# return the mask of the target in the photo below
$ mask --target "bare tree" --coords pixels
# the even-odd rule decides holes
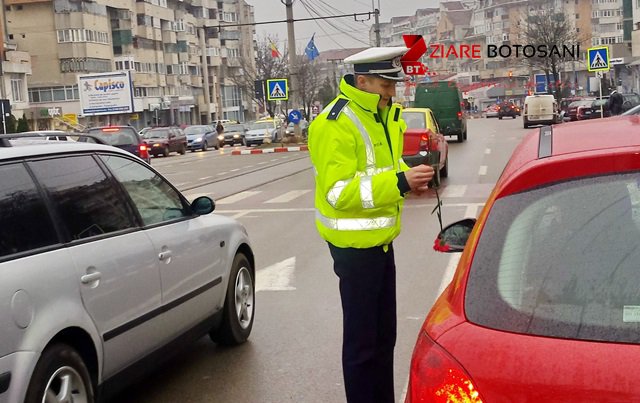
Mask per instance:
[[[535,46],[536,50],[534,57],[529,57],[525,59],[530,66],[544,71],[547,81],[550,74],[553,78],[553,83],[548,83],[548,91],[554,95],[559,102],[562,96],[562,89],[560,83],[559,74],[566,62],[576,60],[579,56],[571,57],[570,52],[565,52],[564,45],[568,47],[579,44],[582,39],[574,27],[574,19],[570,18],[561,10],[554,9],[552,1],[539,0],[528,2],[526,14],[522,16],[521,29],[519,36],[524,43]],[[547,50],[547,56],[537,50],[542,46]]]
[[[310,117],[312,104],[317,100],[320,89],[322,85],[322,78],[320,72],[320,68],[317,61],[310,60],[305,56],[299,56],[297,66],[297,72],[299,91],[305,114],[306,118]]]
[[[241,88],[244,93],[253,94],[253,98],[258,104],[263,105],[270,116],[275,116],[275,102],[267,101],[264,106],[264,99],[256,95],[255,87],[256,81],[277,78],[285,78],[288,74],[287,55],[285,49],[280,56],[276,57],[272,56],[271,43],[272,42],[278,45],[277,37],[270,39],[265,36],[258,40],[256,54],[255,67],[248,61],[241,61],[243,73],[230,78],[234,84]],[[265,87],[262,91],[266,91]]]

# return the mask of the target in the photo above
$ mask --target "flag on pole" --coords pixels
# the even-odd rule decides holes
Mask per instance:
[[[276,58],[281,57],[281,55],[276,45],[273,41],[270,40],[270,44],[271,54],[272,58]]]
[[[317,57],[319,56],[319,51],[316,46],[314,42],[315,33],[314,33],[311,38],[305,49],[305,55],[312,61]]]

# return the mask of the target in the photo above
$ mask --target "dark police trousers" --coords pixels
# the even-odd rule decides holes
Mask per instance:
[[[343,311],[343,338],[342,361],[346,395],[348,403],[394,403],[394,389],[393,370],[394,348],[396,340],[396,288],[394,255],[392,245],[388,245],[388,251],[384,253],[383,246],[365,249],[347,248],[339,248],[329,244],[329,248],[334,261],[334,270],[338,277]]]

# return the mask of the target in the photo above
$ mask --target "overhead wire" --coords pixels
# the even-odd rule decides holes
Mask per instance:
[[[344,46],[331,37],[331,36],[317,20],[313,20],[323,32],[338,46],[343,49],[347,49]],[[301,3],[307,12],[312,18],[314,16],[313,15],[308,6],[304,0],[301,0]]]
[[[314,5],[320,10],[328,14],[328,15],[332,15],[336,13],[336,12],[342,14],[342,12],[336,8],[330,5],[323,0],[315,0],[319,3]],[[326,20],[326,22],[335,29],[340,32],[344,32],[344,28],[336,24],[336,22]],[[318,16],[324,17],[325,15],[322,14],[311,5],[309,3],[309,7],[316,12]],[[352,38],[368,46],[368,42],[363,41],[358,38],[354,37]],[[353,28],[347,24],[342,19],[341,23],[349,29]],[[367,32],[370,30],[367,26]],[[361,29],[360,31],[361,35],[363,33]]]
[[[313,5],[309,4],[308,0],[300,0],[301,3],[310,15],[314,15],[320,17],[326,17],[316,9]],[[331,21],[325,20],[328,24],[340,33],[347,34],[344,29],[340,27],[335,25]],[[369,43],[358,38],[352,35],[350,37],[356,41],[368,46]],[[316,21],[319,27],[327,34],[326,30]],[[337,44],[344,49],[343,46],[334,41]],[[326,7],[326,2],[325,5]]]

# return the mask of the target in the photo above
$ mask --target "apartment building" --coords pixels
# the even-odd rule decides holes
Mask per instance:
[[[128,0],[4,0],[8,42],[31,55],[32,73],[27,82],[30,111],[28,115],[32,128],[59,128],[63,121],[78,121],[78,127],[111,124],[130,124],[138,128],[151,125],[207,123],[227,115],[240,116],[245,104],[242,95],[223,75],[239,74],[238,70],[223,68],[228,64],[240,64],[237,59],[254,51],[252,31],[234,29],[237,33],[218,29],[223,22],[253,21],[252,7],[242,0],[139,0],[135,2]],[[130,71],[132,80],[133,112],[129,113],[83,116],[79,98],[77,76],[104,73],[113,71]],[[38,112],[45,109],[56,111],[56,116],[44,116]]]
[[[522,77],[522,81],[528,80],[536,72],[521,58],[488,58],[485,52],[487,45],[524,45],[522,35],[526,19],[531,15],[544,8],[564,13],[577,35],[577,43],[569,45],[580,45],[580,56],[578,60],[565,63],[562,67],[561,79],[565,82],[571,82],[572,93],[581,94],[593,93],[593,74],[588,73],[586,63],[586,51],[591,46],[607,46],[615,63],[604,78],[604,87],[615,86],[624,91],[638,91],[640,84],[640,0],[542,0],[538,1],[524,0],[466,0],[441,2],[437,13],[427,12],[422,16],[419,9],[414,16],[396,17],[388,23],[380,24],[384,47],[402,45],[398,40],[405,33],[417,33],[423,35],[428,43],[441,43],[445,45],[469,45],[479,44],[483,50],[482,60],[463,60],[455,58],[434,60],[429,58],[423,60],[432,71],[437,71],[442,76],[449,73],[455,73],[455,80],[473,82]],[[435,25],[435,29],[427,29]]]

